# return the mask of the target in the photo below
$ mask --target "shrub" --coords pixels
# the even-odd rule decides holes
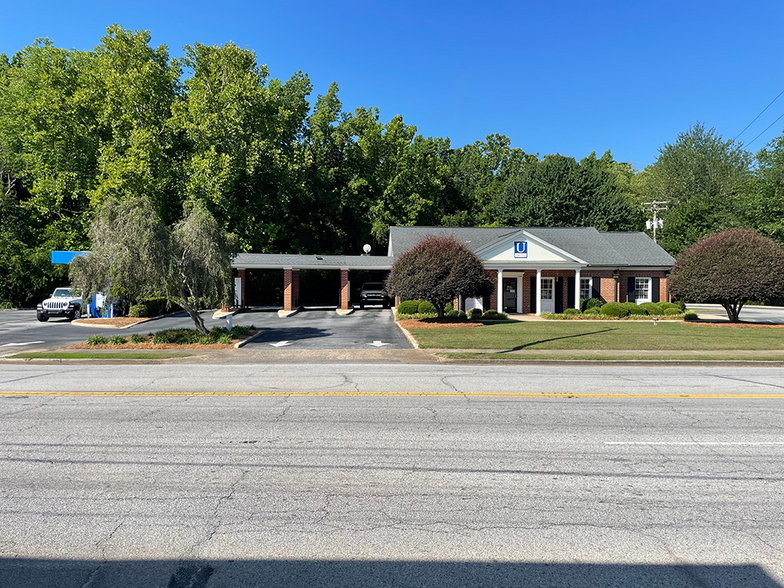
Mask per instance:
[[[638,305],[633,302],[627,302],[623,303],[619,303],[627,310],[630,315],[647,315],[648,313]]]
[[[664,310],[661,304],[652,302],[645,302],[647,303],[640,304],[639,308],[644,310],[648,315],[657,316],[662,315]]]
[[[231,344],[232,342],[232,335],[228,333],[224,333],[226,334],[223,334],[218,337],[216,342],[220,344]]]
[[[505,320],[508,318],[507,314],[498,311],[494,309],[490,309],[483,314],[482,318],[488,320]]]
[[[600,309],[600,314],[605,316],[609,316],[619,318],[629,316],[630,312],[624,305],[624,303],[612,302],[603,305]]]
[[[680,309],[676,308],[668,308],[664,310],[663,315],[666,316],[677,316],[681,314],[681,313]]]
[[[586,309],[583,313],[583,315],[594,316],[599,315],[600,313],[600,307],[591,307]]]
[[[466,314],[468,314],[470,319],[477,319],[481,317],[483,313],[481,309],[477,308],[473,308]]]
[[[686,312],[684,315],[684,320],[689,321],[694,321],[698,319],[698,317],[696,313],[692,312]]]
[[[568,308],[563,311],[564,316],[576,316],[581,314],[581,311],[574,308]]]
[[[209,345],[214,343],[214,342],[213,338],[209,335],[203,335],[199,337],[197,342],[202,345]]]
[[[559,320],[563,315],[547,312],[543,312],[539,315],[543,318],[549,320]]]
[[[418,306],[417,312],[421,315],[428,314],[437,314],[437,311],[435,307],[431,302],[427,301],[422,301]]]
[[[108,342],[112,345],[124,345],[127,341],[128,340],[124,337],[119,335],[114,335],[110,337],[109,336]]]
[[[397,308],[397,312],[400,314],[417,314],[420,302],[421,301],[413,300],[407,300],[400,303]]]
[[[597,308],[602,307],[604,303],[601,299],[597,298],[590,298],[592,299],[581,300],[581,309],[584,313],[588,309],[593,308]]]
[[[164,332],[159,332],[154,335],[151,342],[153,345],[166,344],[170,343],[170,342],[167,336]]]
[[[143,343],[145,341],[145,337],[141,334],[135,333],[130,336],[130,343],[135,344]]]
[[[146,304],[137,304],[132,306],[131,306],[128,312],[128,316],[138,318],[148,317],[149,313]]]
[[[678,311],[679,313],[685,311],[685,304],[681,303],[659,302],[659,305],[663,314],[665,312],[669,309],[673,309]]]
[[[92,346],[103,345],[109,343],[106,337],[99,335],[94,335],[87,338],[86,344]]]

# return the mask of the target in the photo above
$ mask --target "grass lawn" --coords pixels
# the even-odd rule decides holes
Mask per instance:
[[[125,360],[150,360],[161,359],[182,358],[191,356],[193,354],[183,353],[155,353],[133,352],[31,352],[17,353],[9,358],[14,359],[91,359],[112,360],[116,359]]]
[[[447,359],[458,360],[476,360],[510,362],[519,363],[523,361],[527,363],[539,361],[616,361],[648,362],[652,361],[727,362],[771,362],[784,363],[784,354],[741,354],[737,350],[713,354],[688,353],[678,352],[657,354],[633,353],[594,352],[584,353],[570,352],[552,353],[512,353],[504,351],[491,353],[473,352],[440,353],[438,355]]]
[[[661,322],[656,326],[651,322],[616,322],[555,321],[551,322],[515,322],[491,324],[475,328],[446,328],[410,329],[422,348],[520,350],[534,349],[605,350],[784,350],[784,329],[760,328],[735,328],[715,326],[702,326],[676,322]]]

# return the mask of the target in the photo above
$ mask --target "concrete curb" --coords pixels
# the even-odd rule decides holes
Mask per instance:
[[[239,349],[243,347],[247,344],[253,341],[261,336],[264,332],[261,328],[257,333],[250,337],[244,340],[237,342],[234,346],[235,349]]]
[[[277,312],[279,317],[282,318],[286,318],[294,315],[298,313],[300,309],[298,307],[297,309],[289,311],[283,310],[278,310]]]
[[[420,348],[418,343],[408,330],[403,327],[399,322],[400,321],[395,320],[395,324],[400,328],[404,335],[407,339],[412,345],[416,349]]]
[[[336,313],[340,316],[346,316],[354,313],[355,308],[351,308],[349,309],[336,309]]]

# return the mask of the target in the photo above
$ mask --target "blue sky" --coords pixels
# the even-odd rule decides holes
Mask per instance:
[[[39,37],[49,37],[57,46],[87,49],[97,45],[107,26],[115,22],[128,29],[149,29],[153,45],[165,44],[177,58],[188,43],[222,44],[228,41],[253,49],[274,77],[285,79],[298,70],[308,73],[314,85],[313,99],[336,80],[345,110],[377,105],[385,122],[399,113],[425,136],[449,136],[455,148],[497,132],[510,136],[513,146],[542,155],[556,152],[580,159],[595,150],[599,154],[610,148],[617,160],[630,162],[639,170],[655,161],[660,147],[699,120],[728,138],[736,136],[784,87],[784,2],[780,0],[719,1],[487,2],[266,2],[138,1],[131,3],[95,2],[40,2],[28,0],[4,6],[0,50],[10,55]],[[783,95],[739,139],[748,143],[784,112]],[[784,130],[783,118],[748,147],[755,152]]]

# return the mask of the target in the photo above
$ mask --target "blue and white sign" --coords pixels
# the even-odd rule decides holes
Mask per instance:
[[[514,259],[524,259],[528,258],[528,245],[527,241],[516,241],[514,245]]]

